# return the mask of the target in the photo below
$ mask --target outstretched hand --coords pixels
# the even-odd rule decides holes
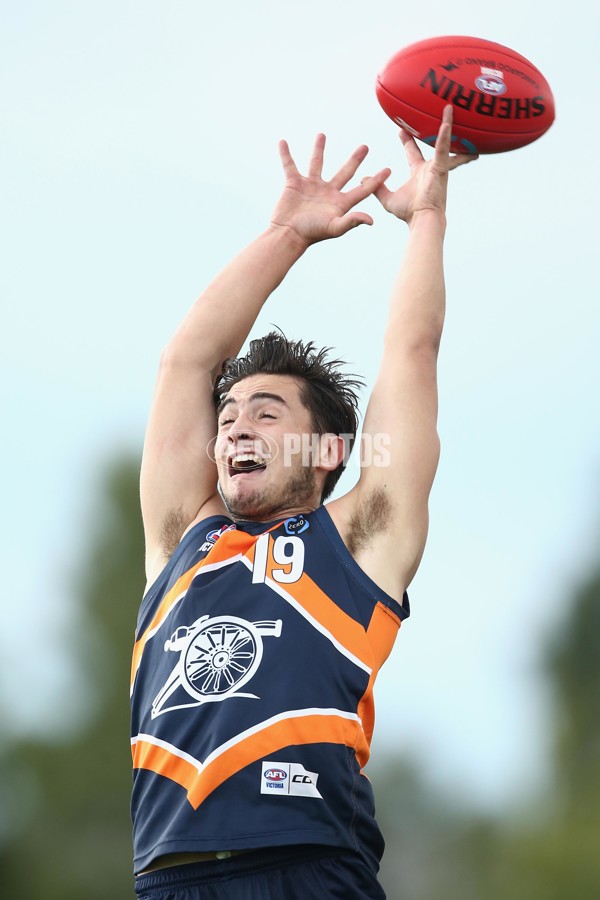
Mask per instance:
[[[383,183],[373,192],[387,211],[409,223],[415,213],[425,210],[436,210],[445,214],[447,192],[448,172],[477,158],[476,155],[461,154],[451,155],[450,150],[452,135],[452,106],[448,105],[444,108],[442,121],[435,145],[435,152],[432,160],[425,160],[414,138],[406,131],[401,128],[400,137],[404,147],[411,174],[408,182],[395,191],[390,191]]]
[[[272,215],[271,223],[273,227],[288,227],[307,245],[326,239],[339,237],[360,224],[373,224],[372,216],[360,211],[353,211],[355,206],[380,188],[391,172],[387,168],[373,176],[364,178],[360,185],[346,192],[341,191],[352,178],[368,153],[368,148],[362,144],[328,182],[322,178],[323,158],[326,138],[324,134],[318,134],[315,141],[307,175],[303,176],[299,171],[292,157],[286,140],[279,143],[279,151],[285,175],[285,187]]]

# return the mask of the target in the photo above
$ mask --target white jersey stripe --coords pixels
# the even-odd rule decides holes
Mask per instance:
[[[317,715],[324,716],[335,716],[356,722],[362,728],[362,721],[357,714],[333,708],[308,708],[299,710],[293,710],[278,714],[240,733],[213,750],[202,762],[169,743],[152,735],[141,733],[131,739],[132,746],[139,742],[149,743],[159,747],[195,766],[199,773],[211,763],[228,750],[255,734],[267,729],[273,725],[279,722],[291,719]]]
[[[164,611],[160,619],[154,627],[147,630],[143,635],[144,645],[159,632],[171,612],[176,606],[185,596],[189,588],[189,586],[175,598]],[[205,565],[198,570],[193,577],[190,586],[196,578],[204,572],[208,571],[212,571],[236,562],[242,558],[242,554],[238,554],[225,560]],[[137,662],[136,675],[143,657],[143,652]],[[133,689],[135,682],[134,677],[130,691],[130,697],[133,693]]]
[[[238,554],[228,559],[204,565],[195,573],[190,584],[186,590],[179,594],[165,610],[163,615],[160,620],[154,628],[148,630],[145,634],[147,640],[153,637],[158,632],[173,609],[185,596],[191,585],[202,573],[216,570],[236,562],[242,558],[242,554]]]
[[[318,631],[322,634],[335,646],[338,651],[353,663],[370,675],[373,669],[357,657],[334,637],[329,630],[316,619],[290,594],[278,583],[267,576],[264,581],[265,584],[277,593],[293,607]],[[252,564],[247,557],[242,557],[241,561],[252,571]]]

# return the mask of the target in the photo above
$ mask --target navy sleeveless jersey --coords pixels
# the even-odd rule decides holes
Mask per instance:
[[[372,689],[376,674],[392,648],[400,622],[410,614],[406,595],[401,605],[376,586],[350,556],[324,506],[314,512],[274,523],[234,523],[223,515],[199,522],[186,534],[156,582],[149,588],[140,607],[132,665],[132,748],[134,775],[132,805],[135,869],[142,872],[155,858],[168,853],[234,850],[298,844],[320,844],[354,849],[376,872],[384,844],[375,820],[372,789],[361,771],[368,759],[374,718]]]

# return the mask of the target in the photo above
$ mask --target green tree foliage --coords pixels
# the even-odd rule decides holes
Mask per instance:
[[[600,567],[579,587],[569,605],[566,620],[553,639],[546,655],[546,671],[553,694],[555,715],[553,740],[554,760],[554,776],[551,790],[552,802],[541,807],[537,823],[525,829],[513,828],[509,836],[507,850],[514,893],[503,895],[525,900],[596,900],[600,895],[600,722],[598,699],[600,695]]]
[[[79,656],[80,675],[88,685],[91,712],[87,726],[77,734],[69,731],[66,742],[59,739],[23,743],[8,750],[0,761],[0,789],[16,812],[22,791],[12,789],[16,782],[25,788],[29,808],[17,829],[5,828],[0,858],[0,879],[3,897],[33,900],[118,900],[132,897],[131,832],[129,814],[131,775],[128,711],[129,668],[137,605],[143,591],[143,538],[140,524],[137,463],[123,460],[111,467],[102,486],[102,498],[89,533],[89,548],[75,588],[82,614],[70,652]]]
[[[371,775],[377,800],[377,817],[386,841],[386,852],[383,858],[380,879],[390,900],[467,900],[485,897],[497,838],[497,826],[494,822],[475,818],[473,814],[458,808],[455,801],[430,788],[415,764],[399,758],[389,758],[379,763]]]
[[[600,713],[599,705],[600,691],[600,570],[578,589],[566,626],[558,632],[547,655],[547,666],[554,692],[557,715],[555,743],[555,758],[565,815],[572,819],[600,823]]]
[[[545,673],[552,693],[554,716],[549,740],[554,751],[552,772],[543,796],[524,797],[522,807],[496,820],[479,819],[444,803],[438,794],[433,795],[414,773],[399,765],[389,766],[375,781],[380,802],[379,817],[394,849],[384,860],[382,875],[390,900],[552,900],[597,900],[600,896],[600,658],[600,568],[595,570],[565,605],[566,617],[546,653]]]

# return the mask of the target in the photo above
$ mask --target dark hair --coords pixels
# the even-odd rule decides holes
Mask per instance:
[[[301,400],[311,414],[313,427],[318,434],[332,433],[340,435],[349,435],[343,462],[334,470],[328,474],[323,487],[321,502],[329,497],[342,473],[355,440],[358,424],[358,401],[357,392],[364,384],[357,376],[344,374],[338,368],[345,363],[338,359],[326,359],[332,348],[315,349],[314,342],[290,341],[280,332],[274,331],[261,338],[251,341],[248,352],[244,357],[226,359],[214,388],[214,402],[217,409],[233,386],[245,378],[259,374],[287,375],[298,378],[301,382]]]

